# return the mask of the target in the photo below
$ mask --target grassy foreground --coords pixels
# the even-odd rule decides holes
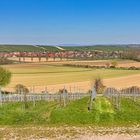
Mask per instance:
[[[120,111],[116,110],[109,100],[104,97],[97,97],[94,103],[93,104],[93,108],[91,112],[89,112],[87,108],[88,104],[88,98],[84,98],[76,101],[71,101],[68,105],[67,107],[63,108],[59,106],[60,105],[55,102],[51,102],[41,101],[37,102],[35,107],[33,107],[33,103],[28,103],[29,107],[27,110],[23,109],[23,104],[21,103],[7,103],[0,107],[0,125],[27,125],[25,124],[32,125],[36,124],[43,125],[63,125],[67,124],[72,125],[84,125],[88,124],[88,125],[111,126],[119,126],[123,125],[124,126],[136,124],[140,124],[140,111],[139,107],[140,103],[138,101],[136,105],[132,100],[128,99],[122,99],[121,102],[121,109]]]

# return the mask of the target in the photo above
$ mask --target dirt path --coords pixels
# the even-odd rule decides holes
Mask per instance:
[[[139,140],[140,138],[140,130],[139,126],[131,127],[115,127],[109,128],[101,127],[85,126],[87,127],[63,126],[52,127],[42,126],[26,126],[28,127],[21,126],[23,127],[18,126],[13,127],[9,127],[5,126],[7,127],[0,127],[0,139],[3,140],[13,140],[17,139],[32,140]]]

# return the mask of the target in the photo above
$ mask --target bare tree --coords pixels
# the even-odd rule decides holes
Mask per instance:
[[[15,92],[18,94],[24,95],[23,96],[24,107],[25,109],[28,108],[27,99],[27,94],[29,93],[29,89],[25,86],[21,84],[19,84],[15,86]]]
[[[101,78],[99,77],[100,78],[96,78],[93,83],[96,91],[98,94],[101,94],[103,91],[105,87],[103,84],[103,82]]]

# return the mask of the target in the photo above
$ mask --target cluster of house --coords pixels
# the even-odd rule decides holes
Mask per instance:
[[[54,57],[58,58],[56,57],[71,58],[121,58],[122,54],[123,56],[123,51],[109,51],[111,52],[103,51],[99,51],[95,50],[97,51],[61,51],[57,52],[59,51],[55,52],[0,52],[0,57]]]

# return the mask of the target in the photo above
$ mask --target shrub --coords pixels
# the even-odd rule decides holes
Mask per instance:
[[[139,70],[140,68],[138,68],[134,66],[127,68],[130,70]]]
[[[103,91],[105,87],[103,84],[103,82],[101,78],[96,78],[94,84],[94,86],[96,90],[97,94],[101,94]]]
[[[29,91],[27,87],[21,84],[17,84],[15,87],[15,92],[18,94],[27,93],[25,94],[29,93]]]
[[[117,68],[115,67],[119,64],[118,63],[117,61],[113,61],[111,62],[112,68]]]
[[[10,83],[11,77],[11,72],[10,71],[5,69],[6,68],[0,67],[0,86],[5,86]]]
[[[23,96],[24,106],[25,109],[28,108],[27,99],[27,95],[29,92],[28,88],[25,86],[21,84],[19,84],[15,86],[15,92],[18,94],[23,94],[24,98]]]

